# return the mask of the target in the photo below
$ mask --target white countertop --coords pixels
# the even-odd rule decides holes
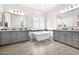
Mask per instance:
[[[74,32],[78,31],[79,31],[79,30],[56,30],[59,31],[76,31]]]
[[[0,30],[0,32],[9,31],[27,31],[25,30]]]

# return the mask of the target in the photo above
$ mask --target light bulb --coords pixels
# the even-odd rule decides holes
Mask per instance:
[[[66,9],[65,7],[65,11],[68,11],[67,7]]]
[[[63,13],[64,11],[65,10],[61,10],[60,13]]]

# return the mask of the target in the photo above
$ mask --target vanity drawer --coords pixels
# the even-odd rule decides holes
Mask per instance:
[[[79,41],[79,34],[74,34],[72,35],[73,39],[74,40]]]
[[[79,34],[78,30],[77,32],[74,32],[71,34],[75,35],[79,35]]]

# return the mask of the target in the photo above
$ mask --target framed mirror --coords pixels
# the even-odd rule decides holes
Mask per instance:
[[[3,13],[0,11],[0,27],[2,27],[3,26],[3,22],[2,17]]]
[[[8,25],[8,29],[13,29],[26,28],[27,27],[26,20],[27,20],[27,16],[25,15],[20,15],[9,13],[5,13],[4,16],[5,14],[5,19],[4,23],[8,22],[7,23]]]

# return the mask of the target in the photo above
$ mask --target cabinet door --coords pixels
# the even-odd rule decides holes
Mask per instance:
[[[23,31],[22,38],[22,40],[26,41],[27,40],[26,37],[26,31]]]
[[[19,40],[19,36],[18,31],[12,31],[11,34],[11,42],[13,43],[18,42],[21,38]]]
[[[65,41],[65,39],[64,38],[66,33],[62,31],[59,31],[58,36],[59,34],[59,41],[64,43]]]
[[[53,31],[53,38],[54,40],[58,40],[58,31]]]
[[[24,31],[21,31],[17,32],[17,41],[24,41],[25,39]]]
[[[20,33],[19,31],[19,37],[20,41],[25,41],[26,39],[26,32],[25,31],[21,31]]]
[[[1,45],[8,44],[12,43],[11,42],[10,37],[10,32],[4,31],[5,32],[1,32],[0,35]]]
[[[73,40],[75,40],[79,41],[79,33],[75,32],[73,32],[72,36],[73,34]]]
[[[66,33],[64,39],[65,39],[65,43],[69,45],[71,45],[72,41],[71,37],[72,39],[72,33],[70,32],[64,32]]]
[[[79,33],[75,32],[73,32],[73,36],[71,37],[73,37],[72,42],[72,46],[77,47],[75,48],[79,48]]]
[[[19,37],[18,36],[19,41],[25,41],[30,39],[27,37],[29,37],[27,32],[25,31],[21,31],[18,33]]]
[[[17,42],[24,41],[28,40],[28,33],[27,35],[26,31],[15,31],[11,32],[11,39],[12,37],[11,42],[13,43]]]
[[[30,40],[30,38],[27,30],[26,32],[26,40]]]
[[[56,37],[55,39],[56,35],[56,31],[54,29],[53,34],[53,40],[56,40]]]
[[[79,48],[79,41],[73,40],[72,42],[72,46],[78,48]]]

